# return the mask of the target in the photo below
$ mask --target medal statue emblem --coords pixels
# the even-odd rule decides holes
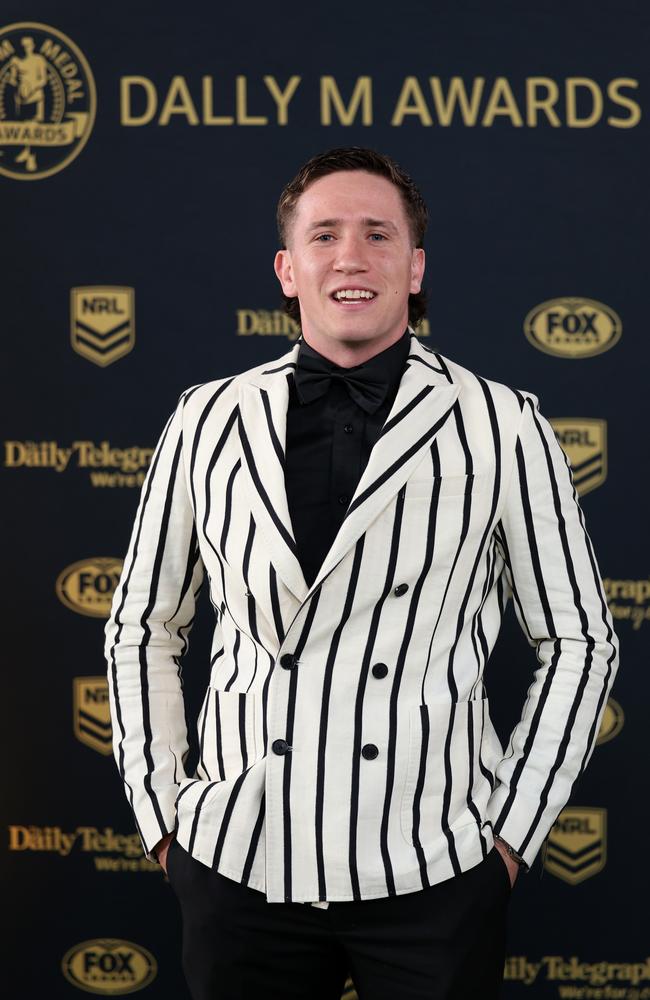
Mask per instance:
[[[0,174],[18,180],[42,179],[63,169],[79,154],[90,136],[96,114],[96,90],[91,70],[83,54],[72,41],[56,29],[38,22],[22,22],[0,28]]]

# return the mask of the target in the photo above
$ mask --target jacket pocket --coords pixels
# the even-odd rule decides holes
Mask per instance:
[[[255,693],[209,688],[199,721],[199,762],[197,771],[211,781],[227,780],[247,770],[261,755],[262,742],[257,730],[258,722],[257,699]]]
[[[473,803],[479,816],[492,789],[479,764],[484,698],[456,703],[430,703],[413,706],[409,712],[409,737],[407,769],[400,811],[401,832],[408,844],[431,842],[445,832],[477,821],[469,803]]]
[[[468,494],[476,495],[484,490],[486,476],[483,474],[471,474],[467,475],[460,475],[430,476],[423,478],[413,478],[406,481],[406,499],[415,498],[432,498],[436,489],[438,492],[438,499],[443,500],[449,497],[462,497]]]

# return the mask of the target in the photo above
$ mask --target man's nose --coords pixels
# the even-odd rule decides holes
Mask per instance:
[[[335,269],[347,272],[362,271],[367,269],[367,249],[362,239],[352,236],[340,238],[337,244],[337,252],[334,263]]]

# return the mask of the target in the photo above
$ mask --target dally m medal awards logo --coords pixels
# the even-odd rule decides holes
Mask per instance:
[[[73,723],[74,735],[80,742],[106,756],[112,754],[112,731],[107,676],[96,676],[94,677],[73,677]]]
[[[530,343],[542,352],[563,358],[578,359],[594,356],[610,349],[618,342],[622,333],[622,320],[612,308],[595,300],[577,297],[562,297],[546,301],[533,308],[526,316],[524,322],[524,332]]]
[[[39,180],[64,169],[80,152],[88,140],[95,120],[97,99],[94,79],[87,60],[75,44],[60,31],[39,22],[19,22],[0,28],[0,174],[19,180]]]
[[[79,286],[71,289],[71,341],[73,349],[84,358],[102,367],[108,366],[130,352],[135,345],[134,288],[125,286]]]
[[[548,871],[571,885],[575,885],[597,874],[605,867],[607,854],[607,812],[605,808],[587,807],[567,807],[561,812],[548,837],[544,866]]]
[[[605,420],[593,418],[552,418],[550,421],[559,442],[570,462],[573,479],[578,495],[583,496],[604,483],[607,476],[607,425]]]

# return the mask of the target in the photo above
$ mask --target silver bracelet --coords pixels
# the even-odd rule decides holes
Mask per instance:
[[[528,865],[518,852],[516,852],[514,848],[498,834],[493,834],[493,839],[499,841],[504,847],[509,857],[510,857],[526,870],[528,869]]]

